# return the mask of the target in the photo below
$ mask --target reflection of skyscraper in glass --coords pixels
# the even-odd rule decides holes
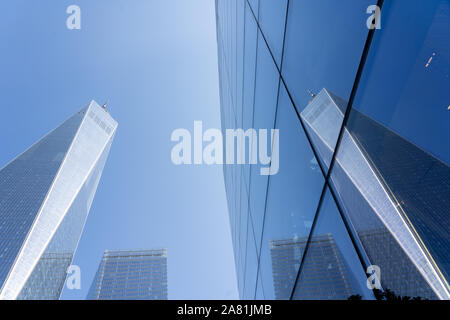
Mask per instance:
[[[104,255],[94,279],[88,294],[87,299],[94,300],[162,300],[168,298],[167,281],[167,253],[165,248],[158,250],[143,250],[105,251]]]
[[[347,127],[344,131],[331,178],[345,212],[350,220],[370,262],[381,267],[381,285],[401,295],[419,296],[431,298],[450,298],[446,277],[449,271],[449,243],[448,232],[450,225],[450,214],[446,200],[450,191],[450,170],[448,166],[395,133],[353,108]],[[329,166],[343,118],[343,113],[347,103],[342,99],[323,89],[301,114],[322,163],[325,167]]]
[[[102,108],[92,101],[89,106],[78,112],[0,170],[0,246],[3,250],[0,254],[0,299],[58,299],[66,277],[66,271],[72,260],[78,241],[83,229],[118,123]]]
[[[394,237],[383,227],[378,229],[371,229],[358,232],[358,236],[361,242],[364,246],[365,251],[369,257],[370,261],[372,261],[381,268],[381,280],[383,285],[387,288],[406,296],[414,297],[416,296],[428,298],[436,298],[432,290],[427,284],[413,263],[411,263],[408,257],[398,244]]]
[[[295,299],[308,300],[341,299],[346,299],[355,293],[352,287],[352,278],[350,269],[346,266],[345,261],[331,234],[313,236],[309,245],[308,256],[303,266],[304,274],[308,275],[299,279],[298,286],[301,286],[301,290],[296,290],[296,294]],[[272,260],[272,267],[275,297],[277,299],[289,299],[292,291],[292,285],[295,281],[298,272],[299,264],[307,242],[308,237],[301,237],[299,238],[270,241],[270,249]]]

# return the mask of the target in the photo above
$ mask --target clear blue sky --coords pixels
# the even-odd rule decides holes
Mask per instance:
[[[194,120],[203,120],[204,128],[220,128],[214,0],[132,0],[111,0],[31,1],[15,0],[2,3],[0,7],[0,53],[0,94],[2,98],[0,124],[1,167],[60,123],[94,99],[100,104],[108,100],[111,114],[120,123],[74,262],[82,268],[82,290],[64,290],[63,298],[84,299],[92,279],[105,249],[168,248],[169,299],[218,299],[237,298],[234,263],[222,171],[219,166],[174,166],[170,158],[172,131],[177,128],[192,129]],[[66,9],[71,3],[81,7],[81,30],[67,30],[66,25]]]

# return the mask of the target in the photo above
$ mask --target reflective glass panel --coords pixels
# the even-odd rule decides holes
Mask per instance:
[[[309,242],[293,298],[301,300],[346,300],[351,296],[358,295],[365,299],[374,299],[372,291],[368,289],[366,283],[367,279],[364,270],[351,241],[336,205],[329,191],[327,191],[311,238],[303,237],[298,238],[293,246],[300,248],[305,248],[307,240]]]
[[[369,0],[358,1],[348,0],[339,1],[331,0],[310,0],[302,1],[294,0],[289,2],[283,65],[282,73],[289,91],[293,97],[294,103],[305,123],[310,134],[318,141],[317,146],[327,163],[331,158],[331,151],[335,146],[346,108],[346,104],[331,104],[327,96],[327,90],[348,101],[353,86],[368,32],[366,25],[367,14],[366,9],[373,2]],[[313,95],[318,95],[312,100]]]
[[[303,252],[301,247],[291,245],[299,238],[309,235],[322,188],[324,183],[324,179],[313,153],[284,87],[281,86],[277,116],[277,127],[280,131],[280,169],[277,175],[270,176],[269,188],[260,262],[260,277],[264,286],[264,294],[267,299],[289,299],[297,274]]]
[[[423,251],[432,267],[424,267],[431,278],[440,278],[435,285],[446,288],[447,294],[450,298],[448,282],[450,275],[450,207],[448,201],[450,190],[450,150],[448,146],[449,134],[450,97],[449,93],[450,79],[450,3],[446,1],[425,1],[412,5],[407,1],[386,1],[382,10],[382,28],[376,32],[354,103],[354,109],[348,123],[348,129],[382,186],[386,198],[396,206],[395,214],[403,218],[419,244],[417,251]],[[407,25],[413,25],[414,33],[407,32]]]
[[[268,43],[270,49],[279,68],[281,67],[281,58],[282,54],[284,33],[285,27],[287,4],[288,0],[280,0],[276,1],[270,0],[260,0],[260,12],[259,23],[262,31]]]
[[[257,254],[255,241],[254,234],[251,217],[249,215],[248,227],[247,231],[246,254],[245,277],[245,282],[244,293],[241,298],[246,299],[254,299],[256,286],[257,274],[257,264],[258,266],[257,258]]]
[[[258,164],[251,167],[250,207],[253,217],[258,250],[261,237],[264,214],[265,209],[268,175],[263,173],[263,167],[267,168],[271,165],[262,163],[263,158],[271,155],[272,144],[271,131],[274,127],[275,123],[275,113],[276,109],[279,80],[279,74],[274,64],[266,45],[263,41],[259,33],[259,41],[257,63],[257,70],[254,113],[254,128],[258,134],[258,146],[257,150],[252,150],[258,158]],[[266,135],[263,135],[261,129],[266,130]],[[262,149],[262,145],[266,145],[266,150]]]

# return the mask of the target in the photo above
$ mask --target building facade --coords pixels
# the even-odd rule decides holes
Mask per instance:
[[[49,133],[0,170],[0,246],[3,250],[0,254],[0,299],[59,299],[66,277],[66,271],[72,260],[95,194],[113,139],[118,124],[106,111],[93,101],[87,107],[82,109],[58,127]]]
[[[98,269],[91,286],[87,298],[89,300],[164,300],[168,299],[167,267],[167,252],[165,248],[158,250],[137,250],[105,251],[104,255]]]
[[[389,289],[397,295],[430,299],[449,299],[450,208],[448,195],[450,190],[450,152],[445,142],[448,138],[448,96],[450,61],[450,4],[444,0],[410,5],[407,1],[293,0],[216,0],[216,13],[222,129],[279,129],[279,173],[267,176],[260,175],[260,164],[224,165],[224,175],[240,297],[246,299],[344,299],[358,294],[364,299],[375,299],[371,274],[365,274],[369,266],[378,266],[381,290]],[[258,153],[247,139],[247,159]],[[404,32],[410,21],[415,21],[415,33]],[[321,250],[316,239],[328,237]],[[381,11],[374,19],[375,4]]]
[[[332,299],[345,299],[352,295],[355,290],[353,287],[357,283],[352,283],[353,278],[350,270],[346,264],[344,259],[331,234],[314,236],[309,242],[309,252],[310,256],[303,268],[308,276],[304,276],[298,280],[304,290],[298,291],[294,299],[311,299],[315,300]],[[290,299],[291,293],[291,283],[296,279],[300,256],[304,250],[308,241],[307,237],[290,239],[276,240],[271,241],[270,247],[272,260],[272,267],[275,295],[275,299],[280,300],[285,300]]]

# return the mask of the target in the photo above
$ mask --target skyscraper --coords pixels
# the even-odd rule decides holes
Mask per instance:
[[[436,294],[441,297],[450,298],[442,274],[448,274],[449,268],[446,238],[450,221],[450,217],[446,211],[446,196],[450,191],[450,168],[440,161],[356,109],[352,111],[348,127],[344,130],[333,173],[331,179],[343,206],[368,257],[372,264],[379,265],[385,276],[381,278],[381,282],[386,288],[406,295],[434,298]],[[337,132],[347,103],[324,88],[301,113],[319,156],[325,167],[329,167]],[[421,195],[428,187],[436,184],[438,181],[441,187],[432,192]],[[441,265],[441,270],[436,263]]]
[[[105,251],[103,257],[89,291],[87,299],[92,300],[162,300],[168,298],[167,279],[167,253],[165,248],[158,250],[139,250]]]
[[[333,299],[346,299],[352,295],[355,291],[352,287],[352,278],[350,269],[346,265],[341,253],[334,240],[331,234],[315,236],[311,239],[309,252],[310,258],[304,268],[308,272],[308,277],[302,277],[299,281],[303,289],[297,293],[296,299],[318,300]],[[292,283],[295,279],[297,275],[298,263],[306,245],[308,240],[305,236],[301,238],[293,239],[274,240],[270,242],[274,286],[275,294],[275,298],[279,300],[284,300],[289,299],[292,291]]]
[[[444,0],[430,1],[407,7],[396,1],[378,1],[382,19],[381,28],[372,29],[366,23],[374,4],[371,0],[352,1],[312,0],[297,1],[279,0],[216,0],[216,17],[222,130],[233,129],[279,129],[279,172],[270,176],[259,175],[261,164],[225,165],[223,169],[239,294],[242,299],[304,299],[312,297],[309,284],[319,280],[329,281],[327,259],[317,259],[314,239],[328,234],[332,238],[351,285],[341,294],[318,293],[315,298],[342,299],[348,293],[361,295],[363,299],[376,299],[367,283],[372,264],[380,268],[381,290],[389,289],[398,295],[436,299],[450,299],[449,273],[450,227],[448,197],[450,190],[450,152],[448,146],[448,123],[449,51],[445,39],[450,39],[450,3]],[[413,18],[416,23],[415,33],[405,34],[404,28]],[[251,148],[250,143],[246,147],[246,159],[260,152]],[[280,246],[277,253],[275,239],[286,239],[286,247]],[[287,239],[307,239],[305,245],[295,245]],[[336,279],[341,279],[337,269],[331,269]]]
[[[74,252],[44,252],[27,281],[17,298],[19,300],[55,300],[59,298],[64,287],[67,270],[73,260]]]
[[[58,299],[65,281],[67,267],[70,265],[91,206],[113,139],[118,124],[103,107],[92,101],[89,105],[78,112],[29,148],[0,170],[0,247],[2,251],[0,255],[0,299]]]

